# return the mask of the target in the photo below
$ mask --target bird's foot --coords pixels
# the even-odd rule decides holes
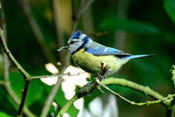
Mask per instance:
[[[101,81],[101,80],[106,79],[106,76],[105,75],[103,76],[101,76],[99,72],[96,77]]]

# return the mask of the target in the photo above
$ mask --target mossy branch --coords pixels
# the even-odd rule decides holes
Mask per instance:
[[[95,90],[98,85],[97,81],[98,82],[100,82],[99,78],[100,77],[100,79],[105,77],[104,76],[104,75],[109,68],[110,68],[106,63],[102,62],[101,63],[101,71],[99,75],[99,76],[95,77],[95,80],[91,82],[92,83],[86,85],[80,89],[77,90],[75,94],[65,105],[59,112],[57,116],[58,117],[62,117],[63,115],[74,102],[78,99],[84,96],[86,96],[90,94]]]
[[[148,106],[152,104],[158,104],[158,103],[162,104],[170,110],[172,110],[172,103],[175,97],[175,94],[170,94],[166,97],[165,97],[158,93],[152,90],[148,87],[147,86],[145,87],[136,83],[123,79],[113,78],[109,78],[105,80],[100,81],[99,78],[100,77],[96,77],[94,81],[93,81],[89,84],[86,85],[82,88],[76,91],[76,93],[65,105],[60,111],[57,116],[57,117],[61,117],[76,100],[84,96],[86,96],[93,92],[93,90],[97,88],[99,85],[105,88],[113,94],[120,98],[121,99],[133,105],[140,106]],[[104,85],[117,85],[130,88],[131,89],[138,91],[142,93],[155,99],[154,101],[139,102],[139,103],[132,101],[131,101],[120,95],[120,94],[113,91],[106,86]],[[107,69],[108,70],[109,68],[110,67],[103,62],[102,61],[101,67],[100,78],[104,78],[104,75]]]
[[[101,83],[105,85],[112,85],[110,84],[115,85],[117,85],[130,88],[131,89],[133,89],[142,93],[151,97],[155,99],[162,99],[165,97],[156,92],[152,90],[147,86],[145,87],[136,83],[123,79],[115,78],[108,78],[107,80],[103,80]]]
[[[170,94],[166,97],[163,96],[156,92],[152,90],[148,87],[145,87],[136,83],[123,79],[111,78],[106,79],[108,80],[103,80],[102,82],[98,83],[105,88],[118,97],[129,103],[133,105],[139,106],[143,106],[147,105],[147,106],[151,104],[161,103],[163,104],[170,109],[171,109],[171,104],[175,96],[175,94]],[[110,84],[115,85],[117,85],[130,88],[131,89],[138,91],[142,93],[155,99],[154,101],[149,101],[137,103],[138,102],[131,101],[125,98],[119,94],[113,91],[112,91],[105,86],[106,85],[112,85]]]

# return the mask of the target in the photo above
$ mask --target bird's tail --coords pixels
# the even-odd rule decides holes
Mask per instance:
[[[155,56],[155,54],[150,54],[148,55],[130,55],[122,57],[122,59],[133,59],[138,58],[151,57]]]

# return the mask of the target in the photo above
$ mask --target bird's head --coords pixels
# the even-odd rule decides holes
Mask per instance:
[[[68,50],[69,48],[70,53],[73,54],[77,52],[79,50],[88,46],[92,41],[87,35],[82,33],[82,31],[78,30],[78,31],[74,33],[68,41],[68,43],[66,47]]]

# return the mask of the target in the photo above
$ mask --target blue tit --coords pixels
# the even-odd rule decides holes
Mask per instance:
[[[64,48],[68,49],[70,52],[74,62],[75,62],[75,64],[84,70],[92,74],[96,75],[100,72],[101,68],[101,61],[105,62],[110,67],[106,73],[105,75],[109,75],[113,74],[119,70],[123,64],[132,59],[146,57],[150,57],[154,56],[154,54],[144,55],[133,55],[126,53],[125,53],[120,50],[109,47],[107,47],[103,45],[93,41],[92,39],[85,34],[81,33],[83,32],[79,30],[80,31],[75,32],[68,41],[68,44]]]

